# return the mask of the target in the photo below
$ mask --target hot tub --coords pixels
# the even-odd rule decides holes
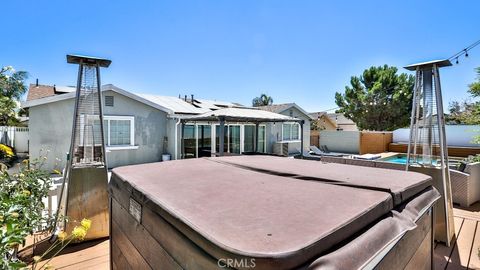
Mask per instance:
[[[322,164],[317,162],[266,156],[239,156],[231,157],[195,159],[129,166],[114,169],[110,183],[111,221],[111,256],[113,269],[222,269],[226,268],[249,269],[336,269],[375,268],[394,269],[403,268],[407,265],[416,269],[430,269],[432,253],[432,206],[439,197],[438,193],[431,185],[431,178],[418,173],[380,170],[373,168],[335,164]]]

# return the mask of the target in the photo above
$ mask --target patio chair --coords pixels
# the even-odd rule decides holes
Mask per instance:
[[[467,164],[463,172],[456,170],[450,170],[451,181],[452,189],[452,196],[453,202],[458,204],[463,207],[468,207],[474,203],[480,200],[480,163],[474,163],[472,164]]]
[[[318,147],[314,146],[310,146],[310,152],[308,152],[312,155],[323,156],[340,157],[347,156],[347,154],[335,152],[326,152],[319,149]]]

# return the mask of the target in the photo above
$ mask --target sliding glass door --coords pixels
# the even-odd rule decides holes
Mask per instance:
[[[266,126],[262,126],[264,125],[260,126],[259,127],[259,134],[258,147],[257,152],[261,153],[265,153],[266,151]]]
[[[198,125],[198,156],[201,157],[210,157],[211,155],[211,126],[209,125]]]
[[[184,157],[182,157],[186,159],[190,158],[194,158],[197,157],[196,152],[196,138],[195,125],[186,125],[185,124],[183,133],[184,153]]]
[[[240,154],[240,126],[238,125],[230,125],[229,128],[229,133],[228,137],[229,141],[229,152],[231,153]]]
[[[254,152],[255,150],[255,135],[256,137],[255,130],[255,126],[253,125],[245,125],[244,128],[244,152]]]
[[[220,151],[220,138],[220,126],[218,125],[216,125],[215,134],[216,146],[215,150],[218,154]],[[224,127],[224,151],[225,153],[228,152],[228,127],[226,124]]]

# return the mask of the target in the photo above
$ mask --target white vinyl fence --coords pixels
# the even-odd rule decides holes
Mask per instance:
[[[319,142],[319,146],[326,145],[329,151],[336,152],[349,153],[358,154],[360,147],[360,131],[327,131],[323,130],[325,131],[320,131]]]
[[[4,126],[0,126],[0,143],[13,147],[17,153],[28,153],[29,147],[29,131],[28,127],[20,127]]]
[[[447,145],[451,146],[470,147],[479,147],[478,144],[473,143],[474,137],[480,135],[480,125],[445,125],[446,139]],[[398,129],[393,132],[393,142],[398,143],[408,143],[409,139],[410,129],[408,128],[401,128],[403,129]],[[438,143],[438,138],[435,138],[434,143]]]

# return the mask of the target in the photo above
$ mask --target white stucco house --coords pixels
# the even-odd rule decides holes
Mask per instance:
[[[297,105],[293,104],[283,111],[275,111],[268,107],[256,108],[247,107],[233,102],[207,100],[190,97],[176,97],[134,93],[109,84],[102,87],[105,141],[107,152],[107,163],[109,168],[127,165],[161,161],[162,154],[169,153],[172,159],[193,158],[215,155],[220,152],[220,143],[223,141],[223,153],[239,154],[247,152],[275,153],[275,145],[288,143],[289,147],[288,154],[300,153],[301,135],[303,133],[303,149],[307,151],[310,134],[310,116]],[[32,159],[41,156],[48,150],[48,159],[45,165],[46,169],[63,168],[69,147],[72,129],[75,88],[38,85],[30,85],[27,101],[21,105],[29,110],[29,153]],[[233,114],[249,117],[241,118],[227,117],[227,121],[222,123],[216,120],[210,112]],[[220,125],[224,125],[224,132],[220,131]],[[288,117],[297,120],[289,122]],[[303,123],[303,132],[300,128],[300,123]],[[209,116],[199,118],[194,116]],[[223,133],[223,140],[219,137]]]

